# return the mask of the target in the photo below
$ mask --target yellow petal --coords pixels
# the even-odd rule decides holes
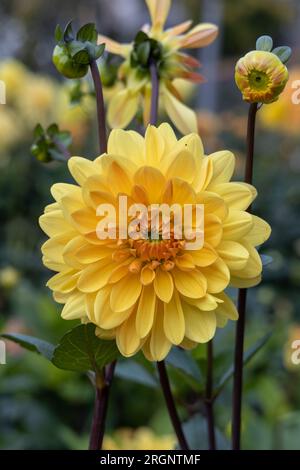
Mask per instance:
[[[194,269],[195,267],[194,259],[192,255],[192,250],[190,253],[186,253],[182,255],[177,256],[175,259],[175,263],[178,268],[183,271],[190,271]]]
[[[260,218],[252,214],[253,226],[250,231],[249,231],[245,237],[246,242],[247,241],[254,246],[257,246],[262,244],[267,240],[268,240],[271,234],[271,228],[267,222]]]
[[[108,141],[108,153],[114,155],[119,155],[125,157],[131,161],[136,164],[141,165],[145,164],[144,155],[144,140],[141,135],[136,132],[132,131],[125,131],[121,129],[113,129],[110,134]]]
[[[80,157],[73,157],[68,160],[68,167],[70,172],[77,183],[81,186],[84,184],[87,178],[96,174],[97,170],[97,164],[87,159]]]
[[[85,316],[86,315],[85,302],[84,296],[82,293],[78,293],[70,296],[65,305],[62,311],[61,315],[64,320],[72,320],[79,319]]]
[[[162,361],[166,357],[169,352],[171,348],[172,344],[166,336],[164,329],[164,317],[163,304],[161,303],[156,313],[154,322],[151,334],[150,345],[149,349],[151,357],[153,361]]]
[[[166,175],[167,179],[171,179],[177,177],[182,179],[189,183],[192,183],[195,177],[195,173],[196,167],[193,155],[187,150],[183,150],[175,156],[168,169]]]
[[[216,317],[213,311],[208,312],[199,310],[197,307],[185,303],[183,307],[184,310],[185,324],[186,327],[185,332],[186,337],[193,341],[200,343],[205,343],[211,340],[215,334],[216,326]]]
[[[228,318],[232,320],[237,320],[239,316],[238,313],[237,309],[235,305],[228,295],[223,292],[218,294],[218,298],[222,300],[223,302],[219,304],[217,308],[216,313],[219,313]]]
[[[65,245],[63,249],[63,254],[62,252],[64,262],[65,264],[70,266],[74,268],[75,269],[81,270],[83,266],[82,265],[76,258],[75,255],[76,251],[86,244],[84,237],[80,236],[76,236],[72,238],[65,244]]]
[[[108,330],[115,328],[122,324],[130,315],[132,311],[132,308],[122,312],[114,312],[110,307],[109,297],[111,288],[108,286],[98,292],[95,301],[94,309],[95,315],[95,319],[98,326],[103,329]]]
[[[248,234],[253,226],[253,219],[251,215],[246,212],[233,209],[232,208],[229,212],[228,216],[223,224],[223,239],[228,240],[239,241],[243,237]]]
[[[73,270],[69,270],[64,272],[59,273],[54,276],[48,281],[46,285],[52,290],[64,294],[72,292],[76,287],[77,282],[78,278],[78,273]]]
[[[126,128],[135,116],[138,110],[139,98],[139,94],[135,94],[131,93],[128,89],[118,91],[109,103],[107,116],[108,122],[111,128]]]
[[[142,186],[145,190],[150,204],[160,203],[161,194],[165,184],[165,179],[161,172],[157,169],[149,166],[143,166],[138,170],[134,176],[134,180],[136,184]]]
[[[164,331],[166,336],[172,344],[179,345],[182,341],[184,337],[185,331],[185,321],[180,299],[178,294],[175,290],[172,298],[169,303],[164,303]]]
[[[91,264],[83,270],[79,278],[78,283],[78,289],[83,292],[87,293],[91,293],[99,290],[103,288],[107,283],[111,274],[112,269],[116,266],[111,260],[111,257],[109,257]]]
[[[119,55],[126,58],[130,50],[131,45],[127,44],[121,44],[103,35],[98,35],[98,44],[100,44],[104,43],[106,46],[106,50],[111,53],[114,54]]]
[[[232,182],[228,183],[224,183],[213,186],[211,190],[217,193],[225,202],[229,208],[241,210],[245,210],[249,207],[256,197],[257,193],[256,189],[252,186],[244,183],[237,183]]]
[[[175,26],[166,30],[166,32],[168,35],[177,36],[182,34],[188,30],[192,23],[192,21],[190,20],[188,20]]]
[[[154,281],[155,277],[155,273],[153,269],[149,268],[148,266],[144,266],[141,272],[140,279],[141,283],[145,286],[149,285],[150,284]]]
[[[173,179],[168,181],[165,188],[164,193],[162,198],[164,202],[171,205],[174,204],[178,204],[182,205],[187,204],[194,204],[196,201],[196,195],[194,191],[190,185],[184,181],[178,178]]]
[[[244,268],[239,270],[232,270],[232,275],[237,278],[248,279],[255,278],[261,274],[262,270],[262,262],[260,257],[257,251],[250,243],[244,240],[240,243],[242,243],[244,247],[249,253],[249,257],[246,264]]]
[[[214,248],[207,243],[206,242],[201,250],[195,250],[190,252],[191,256],[195,265],[201,267],[205,267],[215,262],[218,257],[218,254]]]
[[[156,28],[163,28],[164,25],[168,16],[171,5],[171,0],[146,0],[146,3],[148,7],[150,14],[153,26]]]
[[[141,294],[142,286],[138,275],[133,274],[129,274],[117,283],[113,285],[111,292],[110,299],[110,304],[113,311],[117,312],[121,312],[126,310],[133,306],[136,302]]]
[[[206,157],[201,160],[198,171],[198,173],[194,180],[193,185],[194,186],[196,191],[199,192],[199,191],[203,191],[208,187],[212,177],[213,173],[213,165],[211,159],[207,157]]]
[[[116,338],[117,345],[119,349],[123,356],[128,357],[132,356],[139,350],[141,346],[141,342],[136,330],[135,323],[135,314],[131,314],[129,318],[117,329]]]
[[[216,25],[209,23],[202,23],[193,28],[189,33],[184,36],[180,42],[180,46],[183,48],[197,48],[204,47],[210,44],[214,41],[218,34],[218,28]]]
[[[223,228],[222,224],[220,220],[216,215],[212,214],[207,214],[209,215],[205,215],[204,226],[204,241],[213,247],[217,247],[221,240],[223,235]]]
[[[232,287],[239,288],[249,288],[257,286],[261,281],[262,278],[260,274],[259,276],[252,278],[248,279],[246,278],[242,278],[236,277],[232,275],[231,277],[230,284]]]
[[[249,258],[249,253],[245,247],[241,244],[237,242],[233,241],[227,241],[223,240],[220,244],[217,249],[219,255],[227,265],[230,270],[236,270],[243,269],[246,265]]]
[[[172,269],[172,273],[175,284],[176,289],[183,295],[192,298],[198,298],[203,297],[206,293],[207,287],[207,283],[205,278],[202,273],[196,270],[192,271],[184,272],[177,268]]]
[[[57,202],[60,202],[63,197],[68,196],[75,194],[78,195],[76,196],[81,195],[81,191],[80,187],[77,186],[72,184],[62,183],[55,183],[51,188],[51,193],[54,198]]]
[[[171,299],[173,295],[174,287],[173,283],[173,279],[170,273],[162,270],[161,269],[157,269],[156,274],[154,281],[154,286],[155,292],[159,299],[166,303],[170,302]]]
[[[40,226],[45,233],[50,237],[63,234],[72,231],[72,227],[65,219],[61,210],[55,210],[42,215],[39,219]]]
[[[140,338],[145,338],[148,334],[152,328],[155,314],[156,302],[156,297],[155,292],[152,285],[143,287],[142,294],[141,294],[137,310],[136,319],[136,329],[137,333]]]
[[[164,140],[159,130],[155,127],[150,125],[147,128],[145,135],[145,145],[146,165],[158,167],[161,160],[163,156],[165,149],[165,145]]]
[[[199,310],[210,311],[214,310],[218,307],[219,303],[222,303],[222,300],[210,294],[206,294],[205,296],[199,299],[190,299],[185,297],[184,300],[187,303],[191,305],[196,306]],[[218,297],[220,297],[220,294],[218,294]]]
[[[182,134],[186,134],[190,133],[197,132],[198,127],[196,113],[191,109],[185,105],[180,101],[171,93],[165,88],[163,92],[163,101],[165,109],[167,113],[171,120],[177,128]]]
[[[177,143],[177,139],[174,131],[171,126],[167,123],[162,123],[158,128],[158,130],[162,137],[164,141],[165,147],[165,152],[166,154],[172,151]]]
[[[221,292],[228,286],[230,279],[230,273],[228,268],[224,261],[223,262],[220,258],[210,266],[201,269],[201,271],[205,277],[207,281],[207,291],[212,294]]]
[[[210,185],[212,186],[217,184],[226,183],[230,181],[232,177],[234,171],[235,165],[235,159],[234,154],[228,151],[220,151],[210,155],[209,157],[212,161],[213,165],[213,174],[212,179]]]
[[[228,213],[228,209],[223,199],[219,195],[208,191],[204,191],[197,194],[197,204],[203,204],[204,208],[205,214],[213,214],[221,220],[223,220],[227,217]]]

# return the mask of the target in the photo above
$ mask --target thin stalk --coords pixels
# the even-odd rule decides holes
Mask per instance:
[[[157,366],[160,380],[166,403],[170,418],[180,446],[182,450],[189,450],[187,442],[183,432],[180,420],[178,416],[168,377],[166,367],[164,361],[160,361],[162,362],[157,362]]]
[[[155,125],[157,125],[158,116],[159,94],[159,79],[156,62],[152,61],[150,66],[150,70],[152,86],[151,106],[150,119],[150,124]]]
[[[90,68],[94,84],[96,97],[97,109],[98,130],[99,140],[100,153],[102,154],[107,152],[107,142],[106,127],[105,108],[101,78],[99,70],[95,60],[90,63]]]
[[[114,374],[114,370],[117,362],[114,362],[108,366],[107,371],[103,370],[102,372],[102,376],[96,376],[96,393],[94,411],[91,431],[90,438],[89,450],[101,450],[105,431],[105,425],[107,413],[109,396],[110,389]]]
[[[214,402],[213,395],[213,340],[207,343],[207,365],[206,386],[205,401],[206,413],[208,436],[209,450],[216,450],[216,446],[215,431],[214,421],[213,402]]]
[[[239,318],[236,329],[234,367],[233,390],[232,417],[232,450],[240,450],[241,436],[241,417],[242,399],[243,377],[243,362],[244,346],[245,324],[247,293],[247,289],[240,289],[238,297],[238,306]],[[247,183],[252,184],[253,174],[254,150],[255,136],[255,128],[256,116],[258,108],[256,103],[250,105],[248,116],[247,141],[247,153],[245,175],[244,181]],[[248,212],[251,212],[251,207],[249,207]]]

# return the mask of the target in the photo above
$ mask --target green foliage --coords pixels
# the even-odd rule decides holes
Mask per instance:
[[[272,50],[273,46],[273,41],[271,37],[266,35],[259,37],[256,42],[256,50],[264,51],[268,51],[269,52]]]
[[[71,132],[67,131],[61,131],[58,126],[58,125],[54,123],[49,126],[45,131],[41,125],[42,124],[37,124],[34,130],[34,141],[31,147],[31,152],[34,157],[41,162],[48,163],[54,160],[61,161],[66,161],[66,157],[70,155],[68,150],[72,142]]]

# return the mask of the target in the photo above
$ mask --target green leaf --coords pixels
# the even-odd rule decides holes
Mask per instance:
[[[201,372],[196,362],[189,353],[174,346],[168,355],[165,360],[167,364],[169,364],[178,369],[182,371],[185,375],[189,375],[191,377],[199,383],[202,382]]]
[[[40,354],[46,358],[51,361],[55,347],[54,345],[50,343],[35,337],[30,336],[21,334],[2,334],[1,337],[7,339],[16,343],[28,350]]]
[[[267,255],[260,255],[261,260],[264,267],[272,263],[273,262],[273,258],[271,256]]]
[[[94,59],[96,60],[100,58],[103,54],[105,50],[105,45],[104,43],[96,46],[95,45],[94,52]]]
[[[205,417],[200,414],[196,414],[190,419],[184,423],[183,427],[183,431],[189,445],[190,450],[208,450],[208,434],[207,425]],[[218,450],[229,450],[230,448],[229,443],[219,429],[215,428],[216,441],[216,445]]]
[[[89,54],[85,48],[83,48],[78,51],[78,52],[72,54],[72,57],[74,61],[76,64],[87,65],[90,63],[90,58]]]
[[[271,37],[266,35],[262,35],[264,36],[259,37],[256,42],[256,50],[264,51],[268,51],[269,52],[272,50],[273,46],[273,41]]]
[[[140,64],[144,66],[147,66],[149,59],[151,51],[151,45],[149,41],[145,42],[144,42],[138,45],[137,50],[137,57]]]
[[[72,25],[72,20],[67,23],[69,24],[67,24],[63,34],[63,38],[65,42],[71,42],[74,38],[73,30]]]
[[[128,360],[117,363],[115,375],[121,378],[128,380],[150,387],[155,388],[158,386],[158,382],[156,381],[155,377],[150,374],[142,365],[133,360]]]
[[[251,347],[245,352],[243,358],[243,362],[244,366],[248,364],[251,359],[255,356],[258,351],[260,351],[267,342],[271,336],[271,333],[268,333],[260,339]],[[214,397],[216,398],[224,387],[232,377],[234,373],[234,367],[232,364],[230,367],[224,374],[221,378],[214,392]]]
[[[48,133],[50,137],[56,136],[58,134],[59,130],[59,128],[57,124],[55,123],[51,124],[47,129],[47,133]]]
[[[44,134],[44,130],[42,126],[40,125],[42,124],[37,124],[35,128],[34,129],[34,137],[37,138],[42,137]]]
[[[119,354],[115,341],[108,341],[99,339],[95,334],[95,325],[91,324],[83,324],[74,328],[65,335],[61,340],[59,345],[55,348],[52,361],[55,366],[62,369],[81,372],[85,372],[89,370],[100,371],[106,365],[116,360]]]
[[[136,36],[134,40],[134,42],[136,45],[140,44],[149,40],[149,36],[144,32],[143,31],[139,31]]]
[[[59,24],[56,26],[55,33],[55,39],[57,43],[60,43],[63,39],[64,34]]]
[[[280,59],[283,64],[287,63],[290,58],[292,54],[292,50],[290,47],[286,46],[281,46],[276,48],[272,51],[272,52]]]
[[[94,23],[88,23],[80,28],[77,34],[76,39],[79,41],[86,42],[88,41],[96,44],[98,35],[96,28]]]

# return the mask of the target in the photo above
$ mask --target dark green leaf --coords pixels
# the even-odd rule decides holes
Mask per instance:
[[[94,23],[88,23],[80,28],[77,34],[76,39],[79,41],[85,42],[87,41],[92,42],[96,44],[97,38],[98,36],[96,28]]]
[[[248,364],[251,359],[256,355],[256,353],[260,351],[267,342],[269,339],[272,333],[268,333],[260,339],[251,347],[244,353],[243,362],[244,366]],[[214,392],[214,397],[217,397],[221,391],[228,382],[232,377],[234,373],[234,369],[233,364],[224,374],[221,378]]]
[[[201,373],[196,361],[192,357],[189,353],[174,346],[171,351],[166,358],[166,362],[176,368],[181,370],[184,374],[188,375],[200,383],[202,379]]]
[[[208,434],[207,425],[205,417],[200,414],[196,414],[183,425],[183,431],[185,435],[191,450],[208,450]],[[229,450],[229,443],[219,429],[215,428],[216,438],[216,445],[219,450]]]
[[[149,41],[145,42],[144,42],[138,45],[137,50],[137,55],[139,63],[144,66],[147,66],[149,60],[151,49],[151,45]]]
[[[95,325],[91,324],[86,324],[75,327],[62,338],[59,345],[55,348],[52,363],[61,369],[83,372],[90,370],[99,371],[106,365],[116,360],[119,354],[115,341],[107,341],[99,339],[95,334]]]
[[[102,44],[95,46],[94,51],[94,59],[96,60],[102,56],[105,50],[105,44]]]
[[[273,41],[271,37],[266,35],[259,37],[256,42],[256,50],[265,51],[271,52],[273,45]]]
[[[65,42],[69,42],[73,40],[74,38],[73,30],[72,25],[72,21],[70,21],[66,26],[65,30],[64,31],[63,38]]]
[[[7,339],[16,343],[28,350],[39,353],[46,358],[51,361],[55,347],[54,345],[38,338],[26,335],[18,334],[2,334],[1,337]]]
[[[59,128],[57,124],[55,123],[51,124],[47,129],[47,133],[52,137],[58,134],[59,130]]]
[[[292,50],[290,47],[286,46],[276,47],[272,52],[281,60],[282,63],[287,63],[290,58],[292,54]]]
[[[75,53],[73,53],[72,57],[74,61],[76,64],[87,65],[90,63],[90,58],[89,54],[86,49],[82,49]]]
[[[139,31],[136,36],[134,42],[137,45],[149,40],[149,36],[144,32],[143,31]]]
[[[35,138],[39,138],[39,137],[43,136],[44,132],[44,130],[42,126],[40,125],[42,124],[37,124],[34,130],[34,136]]]
[[[128,380],[150,387],[154,388],[158,386],[158,384],[154,376],[151,375],[142,365],[138,363],[133,360],[127,360],[122,362],[118,362],[116,369],[115,375],[121,378]]]
[[[57,25],[55,31],[55,39],[57,43],[59,43],[63,40],[63,36],[64,34],[60,26],[61,25]]]

